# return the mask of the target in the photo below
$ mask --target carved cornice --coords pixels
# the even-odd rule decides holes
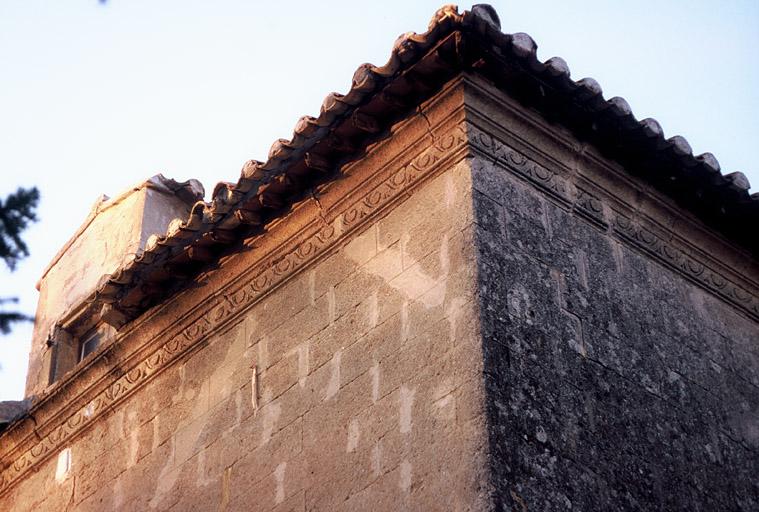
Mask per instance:
[[[301,270],[317,261],[349,235],[359,229],[371,218],[382,210],[406,197],[409,192],[444,168],[446,164],[464,156],[467,150],[466,135],[463,124],[457,124],[436,136],[433,144],[428,144],[426,135],[423,143],[416,146],[424,149],[400,168],[394,159],[377,172],[385,177],[377,183],[366,181],[351,196],[357,199],[347,204],[340,202],[335,207],[344,209],[328,213],[327,217],[315,217],[304,230],[273,253],[259,261],[245,276],[233,281],[210,298],[204,308],[196,309],[197,314],[185,320],[177,332],[150,354],[132,366],[91,400],[76,410],[46,435],[15,452],[21,454],[11,461],[3,461],[0,476],[0,496],[6,492],[31,469],[43,462],[87,429],[101,415],[114,407],[199,344],[211,334],[217,332],[238,319],[260,299]]]
[[[601,198],[579,185],[576,177],[553,170],[530,159],[492,134],[473,124],[469,124],[468,131],[472,147],[500,167],[512,173],[542,192],[556,203],[621,242],[640,251],[730,304],[754,320],[759,320],[759,293],[754,285],[736,275],[730,276],[728,271],[711,258],[695,250],[679,238],[676,233],[635,213],[635,209],[631,205],[628,213],[611,205],[619,203],[619,198]],[[666,237],[656,233],[666,233]]]
[[[467,114],[467,121],[441,129],[431,145],[426,136],[408,149],[414,156],[393,157],[373,174],[372,179],[361,182],[355,189],[312,220],[294,236],[252,265],[250,269],[207,298],[205,304],[194,308],[182,318],[173,334],[143,343],[157,348],[127,364],[124,372],[71,413],[58,412],[48,416],[44,435],[25,437],[0,463],[0,495],[4,494],[27,473],[79,436],[105,412],[111,410],[161,372],[201,345],[209,335],[220,332],[231,325],[262,298],[302,270],[329,254],[331,250],[381,212],[407,197],[409,192],[459,158],[466,156],[470,150],[487,158],[534,187],[556,204],[623,243],[643,252],[729,303],[753,319],[759,319],[759,300],[754,283],[741,283],[739,275],[729,272],[715,261],[687,244],[666,228],[636,214],[634,208],[620,208],[621,199],[600,192],[559,165],[542,164],[508,145],[503,130],[490,126],[486,130],[471,121],[477,117]],[[89,389],[76,396],[85,396]],[[667,233],[666,238],[656,233]]]
[[[759,298],[756,293],[750,292],[747,288],[725,276],[722,272],[710,267],[711,262],[705,259],[700,259],[675,242],[665,240],[651,230],[625,215],[615,211],[613,228],[614,232],[618,237],[627,241],[639,249],[675,270],[702,287],[742,310],[755,320],[759,320]]]

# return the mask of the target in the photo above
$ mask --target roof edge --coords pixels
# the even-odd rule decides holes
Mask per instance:
[[[666,138],[659,123],[653,119],[636,120],[628,103],[620,96],[605,100],[600,86],[592,77],[572,81],[568,64],[558,56],[539,62],[535,40],[525,33],[503,34],[497,13],[490,5],[478,4],[460,14],[456,5],[446,5],[435,12],[425,33],[406,32],[395,41],[388,62],[381,66],[362,64],[355,72],[347,94],[331,93],[325,97],[318,117],[304,116],[297,121],[292,137],[273,142],[266,161],[246,161],[236,183],[218,183],[209,202],[196,202],[187,219],[175,219],[165,233],[151,236],[142,254],[104,281],[97,294],[99,300],[133,319],[158,299],[131,293],[140,282],[164,278],[169,267],[199,269],[240,239],[263,231],[266,222],[284,213],[298,193],[331,175],[370,143],[384,136],[390,117],[382,117],[373,102],[406,116],[423,96],[451,78],[449,71],[475,70],[504,85],[518,101],[550,104],[573,132],[611,152],[618,161],[638,152],[654,163],[653,169],[663,174],[642,176],[669,196],[678,196],[678,186],[692,195],[684,198],[685,209],[701,208],[718,221],[710,226],[758,255],[759,243],[740,229],[759,218],[759,193],[749,195],[750,184],[743,173],[722,174],[717,160],[710,152],[694,156],[686,139],[680,136]],[[346,127],[362,135],[355,138],[346,135]]]

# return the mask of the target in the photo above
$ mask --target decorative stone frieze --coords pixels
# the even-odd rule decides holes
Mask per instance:
[[[2,460],[0,478],[0,495],[29,470],[57,453],[59,449],[92,424],[106,411],[112,410],[123,400],[210,335],[240,316],[258,300],[318,258],[341,240],[361,227],[374,213],[405,197],[417,186],[431,176],[452,158],[463,156],[466,149],[466,135],[463,125],[454,125],[451,129],[440,134],[432,145],[424,149],[407,163],[394,170],[392,161],[381,170],[387,175],[379,184],[367,190],[354,191],[355,199],[343,212],[329,212],[334,221],[324,226],[323,219],[317,218],[302,232],[274,254],[258,262],[244,278],[242,284],[237,281],[212,296],[196,316],[184,319],[186,325],[156,350],[137,364],[128,369],[93,399],[77,410],[41,439],[32,441],[31,445],[11,460]]]
[[[752,318],[759,319],[759,289],[751,282],[740,282],[734,277],[729,277],[725,269],[705,255],[694,252],[685,243],[679,243],[677,233],[669,231],[668,241],[656,234],[653,229],[646,226],[647,221],[640,217],[636,218],[615,210],[610,206],[605,207],[603,199],[594,196],[559,173],[538,164],[475,125],[469,125],[470,141],[475,149],[484,154],[504,169],[522,178],[562,206],[576,212],[599,229],[612,231],[620,240],[653,257],[661,263],[679,272],[685,277],[724,300],[736,306]],[[605,211],[613,211],[611,221],[606,221]],[[667,232],[666,228],[659,225],[655,229]],[[634,205],[628,205],[628,211],[634,211]],[[618,203],[620,199],[614,198],[614,204]]]

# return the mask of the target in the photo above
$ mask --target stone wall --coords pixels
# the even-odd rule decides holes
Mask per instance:
[[[695,263],[705,238],[690,237],[693,248],[653,228],[660,217],[653,192],[618,181],[587,195],[581,178],[595,166],[608,165],[605,174],[613,176],[613,166],[594,154],[582,154],[582,145],[549,125],[523,121],[516,106],[512,116],[500,106],[497,114],[480,118],[470,130],[479,155],[473,164],[484,357],[492,475],[497,510],[757,510],[759,504],[759,325],[751,310],[718,294],[729,278],[699,280],[708,263]],[[744,262],[736,268],[756,269],[755,262],[728,246],[711,255]],[[496,98],[475,100],[481,112],[494,112]],[[732,283],[744,290],[758,274],[747,272]],[[614,197],[637,197],[629,211]],[[670,226],[686,225],[686,221],[670,218]]]
[[[488,497],[485,417],[476,290],[471,178],[459,116],[450,104],[398,127],[394,138],[374,148],[364,160],[346,170],[347,178],[322,190],[318,200],[308,199],[245,252],[223,259],[219,269],[200,277],[196,286],[148,314],[93,363],[56,389],[63,426],[45,435],[20,456],[4,455],[12,464],[2,475],[1,510],[253,510],[482,509]],[[253,301],[230,322],[231,307]],[[122,357],[118,351],[141,342],[143,346]],[[445,100],[461,106],[461,97],[449,92]],[[310,238],[310,226],[316,226],[316,239]],[[99,378],[108,386],[97,392]],[[75,400],[76,393],[94,398]]]
[[[0,510],[478,510],[639,509],[750,510],[759,504],[759,323],[759,264],[602,155],[502,95],[481,78],[465,76],[452,82],[361,158],[343,169],[343,178],[326,184],[236,253],[227,255],[180,293],[128,324],[115,340],[47,390],[25,418],[0,435]]]

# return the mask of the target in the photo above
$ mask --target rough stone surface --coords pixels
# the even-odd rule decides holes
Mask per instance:
[[[462,77],[394,128],[391,136],[342,169],[343,175],[302,201],[239,252],[227,255],[186,289],[124,328],[114,340],[54,386],[0,436],[0,510],[276,510],[755,510],[759,505],[759,326],[757,322],[758,264],[588,147],[513,102],[476,77]]]
[[[496,509],[507,510],[756,510],[759,505],[759,366],[758,325],[672,271],[612,239],[608,234],[562,209],[494,163],[478,159],[473,169],[477,226],[476,233],[490,446]]]
[[[50,458],[0,498],[0,509],[27,510],[347,510],[482,510],[488,500],[485,415],[481,384],[482,362],[479,351],[471,177],[466,160],[448,167],[386,213],[373,219],[318,263],[296,274],[260,301],[225,331],[212,335],[182,362],[166,369],[65,447],[71,453]],[[364,170],[357,170],[347,182],[365,180]]]

